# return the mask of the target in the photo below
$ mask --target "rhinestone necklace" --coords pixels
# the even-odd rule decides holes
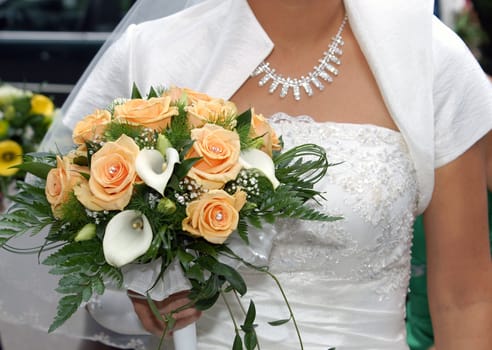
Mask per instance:
[[[348,20],[347,16],[345,16],[338,30],[337,34],[333,38],[327,50],[322,58],[318,60],[319,64],[310,72],[305,76],[298,78],[284,77],[276,72],[275,68],[271,68],[269,62],[263,61],[254,71],[250,77],[255,77],[259,75],[264,74],[258,84],[261,87],[265,85],[271,80],[271,84],[268,91],[272,95],[280,84],[281,85],[280,98],[285,98],[291,88],[296,101],[301,100],[301,86],[308,96],[313,96],[313,91],[312,84],[321,91],[324,91],[324,86],[320,78],[328,83],[333,83],[333,78],[329,73],[335,77],[339,75],[339,70],[332,64],[341,65],[340,57],[343,51],[338,47],[345,45],[342,37],[342,33]]]

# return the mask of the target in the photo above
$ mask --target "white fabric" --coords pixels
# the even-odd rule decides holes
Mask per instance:
[[[280,280],[298,321],[306,350],[325,350],[335,345],[338,350],[402,350],[407,349],[405,332],[404,307],[409,278],[411,235],[417,200],[417,188],[416,173],[405,142],[399,133],[389,129],[368,125],[328,123],[318,123],[307,117],[292,118],[283,114],[273,116],[273,126],[286,142],[286,149],[301,143],[313,142],[325,148],[331,162],[344,162],[329,169],[328,174],[317,188],[326,193],[327,201],[317,208],[335,215],[343,215],[344,219],[331,223],[325,223],[288,220],[279,223],[269,263],[271,270]],[[257,331],[262,349],[300,349],[292,323],[276,327],[269,326],[266,322],[288,318],[288,313],[279,291],[268,276],[243,270],[249,290],[243,300],[246,309],[250,299],[255,300],[257,315]],[[223,350],[232,348],[233,328],[226,306],[221,302],[203,315],[198,325],[199,350]],[[243,317],[232,296],[227,297],[233,307],[239,323]]]
[[[457,157],[491,129],[492,121],[491,87],[475,60],[453,33],[432,16],[431,2],[426,0],[394,0],[390,1],[345,0],[349,22],[376,78],[387,106],[406,143],[417,176],[417,207],[398,205],[373,216],[373,220],[384,220],[394,210],[406,220],[425,209],[432,193],[434,168],[445,165]],[[129,96],[133,80],[144,92],[152,85],[160,84],[184,86],[225,98],[232,96],[262,59],[271,52],[274,45],[259,25],[245,0],[209,0],[176,15],[130,27],[124,35],[105,55],[85,82],[63,117],[68,127],[63,131],[63,125],[58,123],[45,144],[45,149],[58,150],[70,143],[70,128],[84,115],[104,106],[117,96]],[[400,230],[398,240],[394,239],[389,253],[400,254],[401,260],[388,260],[378,255],[377,243],[371,240],[381,236],[381,222],[373,222],[357,208],[343,207],[345,201],[335,203],[349,219],[339,242],[319,231],[313,236],[299,222],[300,237],[320,243],[319,236],[328,239],[323,256],[328,258],[338,246],[348,254],[353,248],[367,255],[366,264],[350,260],[338,265],[318,266],[310,272],[306,265],[314,265],[320,260],[312,257],[307,264],[302,261],[302,251],[291,255],[284,245],[275,246],[272,258],[274,267],[291,262],[307,269],[292,273],[276,268],[285,282],[285,288],[293,293],[293,303],[300,318],[305,320],[317,313],[322,329],[329,329],[332,336],[322,340],[332,345],[363,349],[404,349],[402,329],[404,281],[407,276],[407,231]],[[57,278],[48,275],[46,267],[38,266],[36,257],[15,256],[2,252],[0,268],[0,318],[45,329],[54,315],[58,295],[54,292]],[[86,321],[86,310],[82,309],[58,332],[97,339],[123,347],[143,348],[150,338],[117,336]],[[307,336],[315,346],[321,345],[319,327],[308,322],[305,326]],[[305,308],[300,296],[316,288],[320,291]],[[363,218],[374,235],[360,236]],[[260,301],[269,299],[275,290],[268,288],[259,294]],[[318,277],[336,271],[338,279],[323,278],[322,286],[317,284]],[[374,191],[371,201],[389,203],[378,196],[385,191]],[[33,238],[25,237],[17,243],[32,246]],[[396,168],[409,166],[403,154]],[[296,138],[293,142],[312,141],[316,136],[314,130],[309,139]],[[410,192],[395,201],[412,201]],[[350,282],[356,271],[362,273],[356,283]],[[204,318],[199,327],[215,325]],[[385,291],[384,286],[394,286],[391,292]],[[251,277],[251,284],[259,283],[255,277]],[[360,347],[360,343],[367,340],[369,345]],[[376,270],[372,269],[374,263],[381,263]],[[356,336],[356,328],[365,331]],[[360,217],[351,215],[357,210]],[[351,181],[344,186],[355,186]],[[222,335],[214,332],[210,337]],[[333,199],[340,194],[334,191]],[[327,315],[323,322],[320,315]],[[365,175],[356,179],[362,181]]]

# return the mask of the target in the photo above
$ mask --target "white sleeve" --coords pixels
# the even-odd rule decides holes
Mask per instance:
[[[435,168],[440,167],[452,161],[461,155],[492,128],[492,85],[470,51],[457,35],[436,19],[433,26],[434,44],[434,84],[433,91],[435,118]]]

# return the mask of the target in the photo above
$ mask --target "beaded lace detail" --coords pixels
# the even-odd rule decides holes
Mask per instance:
[[[412,229],[416,208],[417,190],[416,173],[403,138],[399,132],[386,128],[370,125],[318,122],[307,116],[293,117],[283,114],[276,114],[270,120],[278,134],[282,135],[287,148],[302,143],[311,142],[324,146],[331,163],[343,162],[329,169],[327,177],[320,184],[320,189],[326,193],[326,200],[321,203],[323,209],[334,215],[342,215],[344,219],[330,223],[325,223],[287,220],[280,223],[271,258],[271,269],[278,273],[287,272],[314,273],[325,278],[349,281],[353,283],[377,281],[376,292],[383,297],[397,289],[404,290],[408,282],[410,270],[410,254]]]

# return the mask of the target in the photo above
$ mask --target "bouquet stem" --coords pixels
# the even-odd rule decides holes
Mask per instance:
[[[195,322],[183,328],[175,331],[173,331],[173,336],[174,346],[175,350],[196,350],[197,348],[196,326]]]

